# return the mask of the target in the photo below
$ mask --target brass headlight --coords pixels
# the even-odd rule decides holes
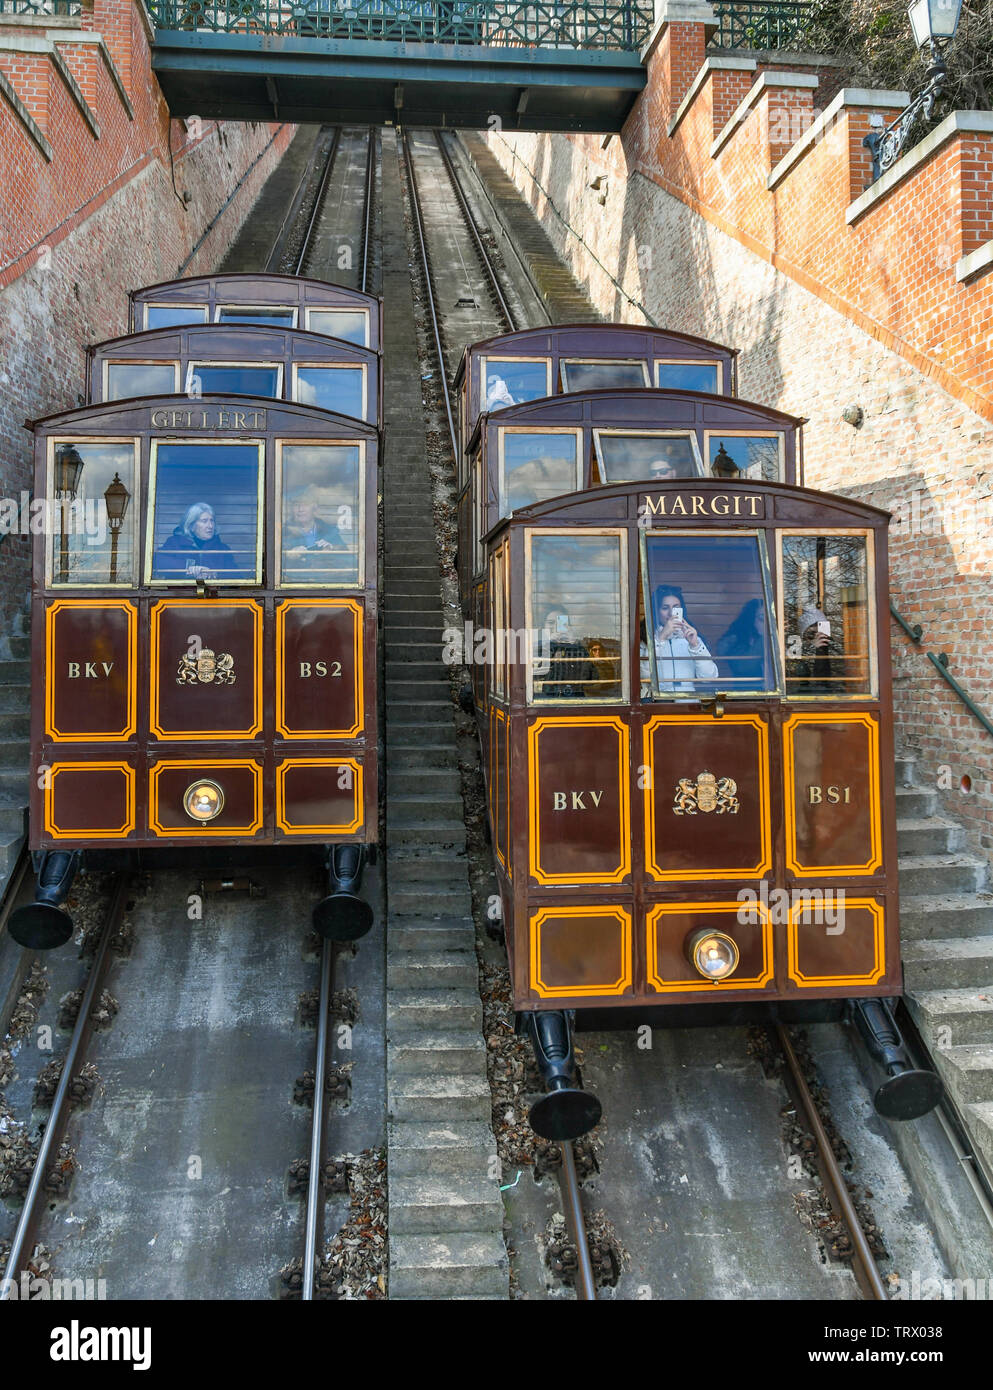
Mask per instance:
[[[217,783],[210,780],[200,780],[188,787],[183,796],[183,805],[186,812],[194,821],[207,822],[217,817],[223,808],[225,799],[223,790]]]
[[[699,930],[688,939],[686,950],[689,959],[701,976],[709,980],[722,980],[732,975],[739,963],[740,955],[736,944],[732,938],[725,933],[709,930]]]

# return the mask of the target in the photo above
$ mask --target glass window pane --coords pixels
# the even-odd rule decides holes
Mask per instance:
[[[561,365],[564,392],[569,392],[651,386],[645,361],[586,362],[562,360]]]
[[[309,309],[307,315],[307,326],[310,331],[365,346],[369,346],[369,319],[366,311],[343,309]]]
[[[782,545],[785,651],[787,695],[825,695],[846,696],[871,693],[870,635],[868,598],[869,574],[866,536],[783,535]]]
[[[487,358],[483,364],[482,410],[490,412],[510,406],[544,398],[549,394],[549,363],[547,359],[527,360],[506,360]]]
[[[220,323],[247,324],[256,324],[266,326],[293,327],[295,320],[295,310],[291,308],[242,308],[235,306],[219,306],[216,321]]]
[[[361,368],[326,368],[301,366],[297,369],[296,384],[296,398],[300,403],[315,406],[357,419],[364,419],[363,396],[363,372]]]
[[[196,323],[207,323],[207,305],[156,305],[146,304],[145,309],[145,327],[149,330]]]
[[[304,584],[346,584],[355,587],[359,582],[359,551],[362,529],[362,475],[360,446],[351,444],[283,445],[281,452],[281,505],[280,582],[285,585]]]
[[[719,392],[719,364],[706,362],[694,363],[681,363],[659,362],[656,365],[659,389],[691,390],[715,394]]]
[[[583,699],[616,701],[624,698],[624,651],[622,617],[622,561],[621,538],[617,535],[532,535],[530,552],[531,594],[530,626],[532,630],[531,672],[533,700]]]
[[[154,581],[178,582],[200,578],[221,581],[258,579],[257,546],[259,531],[259,484],[260,450],[256,444],[159,443],[155,456],[151,575]]]
[[[581,485],[578,439],[576,435],[548,432],[517,432],[501,431],[501,496],[500,515],[504,516],[521,507],[577,490]]]
[[[782,481],[780,461],[780,436],[753,436],[711,435],[709,439],[709,459],[711,470],[718,459],[724,471],[718,470],[718,476],[731,477],[738,476],[767,481]],[[728,457],[739,470],[739,475],[731,473]]]
[[[56,444],[51,496],[56,500],[53,509],[52,584],[134,584],[134,570],[135,482],[135,451],[132,442],[94,444],[88,441]]]
[[[189,374],[191,383],[199,382],[199,390],[204,393],[256,395],[275,398],[278,394],[279,368],[274,366],[223,366],[191,362]]]
[[[174,363],[145,364],[109,363],[107,369],[107,386],[106,399],[111,400],[125,399],[135,397],[174,394],[177,389],[177,369]]]
[[[689,432],[681,436],[662,436],[626,434],[613,434],[598,430],[595,439],[602,478],[609,483],[642,480],[664,481],[669,479],[696,477],[702,475],[702,465],[696,445],[695,436]]]
[[[760,541],[757,536],[680,536],[652,532],[645,539],[645,609],[654,638],[654,663],[646,632],[641,633],[641,695],[722,691],[732,695],[778,688],[771,639],[772,632]]]

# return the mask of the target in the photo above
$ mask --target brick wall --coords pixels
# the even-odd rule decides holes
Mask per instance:
[[[920,775],[944,793],[943,810],[969,827],[974,848],[993,849],[993,740],[942,682],[923,652],[948,652],[950,671],[993,717],[990,575],[993,526],[993,267],[960,264],[971,252],[983,259],[993,233],[993,122],[986,113],[961,113],[937,139],[907,156],[887,192],[859,205],[872,171],[861,137],[900,109],[903,95],[840,91],[826,117],[810,74],[831,76],[829,60],[796,64],[752,58],[706,72],[680,115],[680,105],[700,74],[704,25],[665,25],[648,57],[648,85],[621,134],[603,148],[601,137],[491,133],[488,145],[537,212],[550,236],[601,309],[616,320],[657,323],[738,346],[741,396],[810,418],[805,430],[806,480],[813,486],[854,495],[895,512],[891,538],[893,601],[926,634],[919,649],[893,623],[898,741],[919,755]],[[857,430],[841,419],[846,406],[861,405],[865,423]],[[750,92],[750,107],[732,132],[725,124]],[[606,204],[589,186],[598,175],[608,176]]]
[[[172,121],[150,69],[150,31],[139,0],[97,0],[76,19],[0,18],[0,136],[0,497],[16,497],[31,484],[30,438],[22,422],[75,405],[84,383],[84,346],[127,330],[127,294],[135,287],[184,274],[204,273],[217,266],[295,130],[286,125]],[[0,541],[0,645],[14,613],[22,609],[29,578],[29,545],[24,538],[9,536]]]

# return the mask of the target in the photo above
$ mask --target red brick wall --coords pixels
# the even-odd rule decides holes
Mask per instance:
[[[99,0],[76,20],[0,25],[0,38],[25,38],[29,49],[48,35],[86,31],[102,33],[133,109],[132,119],[103,58],[91,42],[57,45],[100,129],[97,139],[51,60],[43,54],[0,50],[0,66],[53,148],[49,163],[7,101],[0,95],[0,429],[0,496],[15,497],[31,486],[30,437],[22,422],[75,405],[84,384],[84,348],[88,343],[127,331],[127,294],[134,287],[174,277],[230,194],[239,189],[184,273],[201,273],[217,265],[295,131],[291,126],[207,122],[190,132],[170,115],[151,72],[148,34],[135,0]],[[21,609],[29,580],[27,542],[13,535],[0,542],[0,620]]]
[[[761,71],[791,71],[789,62],[760,63],[755,74],[723,69],[708,76],[670,138],[668,124],[701,66],[700,32],[679,56],[683,26],[672,25],[648,60],[648,84],[620,136],[602,150],[600,137],[492,134],[488,142],[602,311],[620,321],[643,322],[642,307],[660,324],[738,346],[741,395],[810,419],[805,429],[806,478],[813,486],[854,495],[895,512],[891,538],[893,597],[902,612],[925,627],[924,644],[916,648],[893,623],[898,737],[919,759],[920,778],[941,791],[940,810],[968,825],[974,849],[993,849],[993,740],[942,682],[923,652],[949,652],[950,671],[993,717],[990,567],[993,540],[993,270],[959,282],[956,262],[993,238],[993,132],[960,131],[851,224],[845,214],[871,180],[870,158],[862,143],[874,113],[888,121],[900,106],[849,105],[771,190],[769,172],[789,147],[780,119],[787,117],[796,140],[824,104],[817,90],[769,88],[714,159],[710,146]],[[857,431],[843,421],[842,410],[854,403],[864,408],[865,424]],[[601,206],[588,185],[599,174],[608,175],[609,197]],[[797,65],[795,72],[823,74],[832,95],[838,84],[827,66]],[[968,795],[958,790],[963,774],[972,780]]]

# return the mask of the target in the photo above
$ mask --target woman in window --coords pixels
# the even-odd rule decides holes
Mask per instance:
[[[740,689],[756,688],[765,682],[765,621],[764,606],[761,599],[755,597],[745,603],[738,615],[718,641],[716,647],[717,655],[726,659],[727,679]]]
[[[680,587],[661,585],[655,589],[653,604],[659,621],[654,634],[658,691],[694,691],[700,682],[718,678],[718,669],[699,633],[687,620],[685,602]],[[648,656],[647,645],[644,644],[643,658]]]
[[[211,579],[223,576],[234,577],[237,569],[232,551],[220,538],[216,528],[215,511],[208,502],[196,502],[189,507],[182,521],[160,546],[156,559],[155,574],[158,579]]]

